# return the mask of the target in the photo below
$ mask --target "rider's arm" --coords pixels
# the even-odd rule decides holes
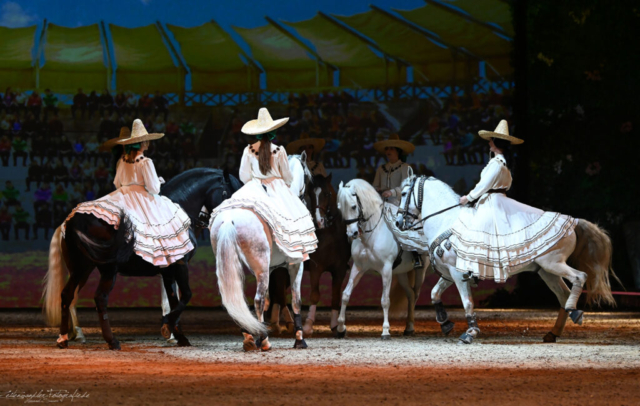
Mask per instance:
[[[115,174],[113,183],[116,188],[120,188],[121,186],[121,182],[120,177],[121,171],[124,166],[123,162],[122,164],[122,159],[119,159],[116,165],[116,174]]]
[[[242,182],[246,183],[251,180],[252,177],[251,172],[251,168],[250,155],[248,152],[248,147],[244,150],[240,165],[239,173],[239,177]]]
[[[280,148],[279,152],[276,155],[274,160],[279,169],[283,179],[287,186],[290,186],[293,180],[293,176],[291,173],[286,152],[284,148]]]
[[[404,165],[404,163],[401,169],[402,176],[402,180],[401,184],[397,187],[390,189],[390,191],[394,197],[400,197],[402,192],[402,182],[409,177],[409,170],[410,166],[408,165]]]
[[[480,180],[473,190],[467,195],[470,201],[474,201],[481,197],[485,193],[492,188],[498,175],[500,174],[501,166],[499,163],[492,159],[488,164],[486,168],[482,171]]]
[[[160,194],[160,186],[161,184],[156,172],[155,167],[151,159],[145,158],[141,165],[142,167],[142,172],[145,184],[145,187],[149,193],[154,194]]]
[[[383,191],[384,189],[382,186],[382,166],[379,166],[376,171],[375,177],[373,183],[373,187],[379,192]]]

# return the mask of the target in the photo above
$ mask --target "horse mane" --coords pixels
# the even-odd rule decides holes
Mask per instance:
[[[364,180],[360,179],[353,179],[346,184],[338,193],[338,199],[340,207],[345,207],[347,197],[349,192],[358,196],[362,205],[363,215],[367,217],[380,211],[380,208],[383,203],[382,199],[374,187]]]
[[[313,180],[313,176],[307,165],[305,161],[302,160],[301,155],[297,154],[291,154],[293,155],[288,155],[288,160],[290,165],[292,159],[297,159],[303,167],[304,175],[306,183],[312,182]]]
[[[194,168],[183,172],[175,176],[164,184],[161,188],[161,194],[167,197],[171,200],[178,203],[190,196],[193,190],[199,186],[199,182],[194,180],[206,178],[208,182],[212,179],[221,179],[223,176],[223,171],[219,169],[207,168]]]
[[[460,197],[448,184],[430,175],[426,181],[431,182],[429,186],[435,186],[438,192],[442,193],[447,196],[458,201]],[[401,189],[411,185],[412,181],[418,177],[417,175],[413,175],[408,177],[402,182]]]

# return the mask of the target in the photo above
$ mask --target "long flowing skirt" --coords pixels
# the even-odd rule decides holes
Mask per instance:
[[[150,194],[143,186],[124,186],[99,199],[79,204],[69,215],[62,226],[62,232],[64,236],[67,221],[77,213],[85,213],[93,215],[113,226],[117,229],[120,223],[120,213],[124,212],[131,221],[135,241],[134,252],[152,265],[163,267],[167,266],[181,259],[194,248],[189,235],[191,220],[181,207],[164,196]]]
[[[573,232],[578,220],[568,216],[553,212],[545,212],[518,202],[501,194],[488,194],[481,197],[475,208],[464,208],[452,228],[453,235],[450,240],[457,254],[456,268],[463,272],[470,272],[482,279],[493,277],[498,282],[504,282],[510,274],[529,264],[536,258],[548,251],[563,238]]]
[[[273,239],[277,246],[288,258],[290,263],[295,263],[307,260],[310,254],[316,250],[318,241],[316,237],[314,223],[308,210],[299,198],[293,193],[282,179],[277,178],[267,180],[254,179],[248,182],[230,198],[226,200],[211,213],[210,228],[217,215],[226,210],[233,209],[244,209],[252,211],[267,223],[272,233]]]

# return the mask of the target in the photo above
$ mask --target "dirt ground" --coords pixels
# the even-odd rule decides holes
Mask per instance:
[[[348,337],[343,340],[332,339],[328,326],[329,312],[318,312],[315,335],[307,340],[308,350],[293,350],[293,335],[270,338],[274,349],[267,353],[243,353],[238,329],[221,310],[189,309],[183,319],[184,329],[194,347],[178,348],[166,343],[159,333],[160,310],[114,310],[110,311],[111,324],[122,345],[122,352],[109,351],[97,327],[97,315],[92,311],[80,312],[80,321],[87,336],[87,344],[71,342],[68,351],[55,348],[56,329],[45,327],[38,311],[0,311],[0,405],[15,405],[32,402],[52,402],[86,404],[160,405],[257,404],[265,405],[300,404],[327,405],[357,404],[574,405],[640,405],[640,313],[586,313],[583,326],[567,325],[564,336],[555,344],[543,344],[541,338],[553,325],[555,314],[551,311],[525,310],[478,310],[481,337],[472,345],[457,345],[457,337],[465,331],[462,310],[451,311],[451,319],[458,324],[450,337],[442,337],[431,310],[418,310],[415,337],[402,337],[403,321],[392,321],[392,340],[380,341],[382,315],[380,310],[352,311],[347,316]]]

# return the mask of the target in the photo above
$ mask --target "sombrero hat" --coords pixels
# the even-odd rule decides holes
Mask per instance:
[[[99,147],[99,151],[103,152],[111,149],[117,145],[117,141],[131,137],[130,136],[130,131],[128,127],[122,127],[120,131],[120,133],[119,137],[113,138],[106,141],[102,144]]]
[[[393,147],[398,148],[408,154],[412,153],[415,149],[415,145],[408,141],[400,140],[398,134],[393,133],[395,134],[391,134],[387,140],[379,141],[373,144],[373,146],[378,152],[383,153],[385,152],[385,148],[389,147]]]
[[[162,133],[148,133],[141,120],[136,118],[133,123],[131,133],[129,137],[122,139],[117,140],[116,143],[122,145],[126,145],[130,144],[139,143],[145,141],[155,140],[163,137],[165,135]]]
[[[324,146],[326,142],[324,139],[318,138],[309,137],[309,133],[303,132],[298,140],[293,141],[287,144],[286,148],[287,154],[297,154],[301,147],[308,145],[313,145],[316,152],[320,151]]]
[[[509,135],[508,124],[506,120],[501,120],[495,130],[496,131],[492,131],[480,130],[478,133],[480,137],[486,140],[490,140],[492,138],[498,138],[510,141],[512,145],[523,144],[524,140]]]
[[[269,113],[267,108],[262,107],[259,111],[258,118],[254,120],[251,120],[244,124],[241,130],[244,133],[248,135],[257,135],[267,133],[272,131],[282,126],[288,122],[289,118],[284,118],[276,120],[273,120]]]

